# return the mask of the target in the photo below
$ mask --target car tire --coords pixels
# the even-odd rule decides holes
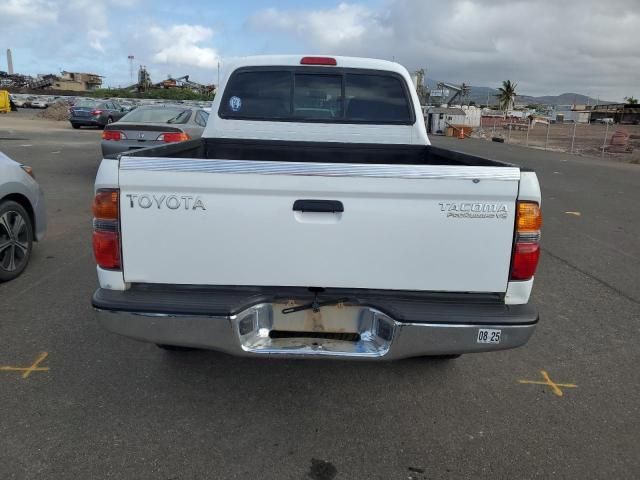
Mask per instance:
[[[80,127],[80,125],[79,124],[71,123],[72,128],[77,129],[81,128]]]
[[[156,344],[157,347],[163,350],[170,352],[186,352],[198,350],[199,349],[188,347],[171,345],[163,344]]]
[[[28,264],[32,252],[33,234],[33,226],[32,221],[28,213],[24,207],[18,203],[13,201],[4,201],[0,203],[0,282],[5,282],[13,279],[17,277],[24,271]]]

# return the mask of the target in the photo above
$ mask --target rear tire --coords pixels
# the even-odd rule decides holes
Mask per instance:
[[[32,252],[33,234],[33,225],[28,213],[23,206],[13,201],[5,201],[0,203],[0,282],[5,282],[13,279],[17,277],[26,269]]]
[[[199,350],[195,348],[179,346],[162,344],[156,344],[157,347],[163,350],[171,352],[186,352]]]
[[[103,129],[108,125],[114,122],[112,117],[108,117],[105,125],[100,125],[99,128],[102,129]]]
[[[71,123],[71,126],[75,129],[79,129],[80,127],[80,125],[79,124]]]

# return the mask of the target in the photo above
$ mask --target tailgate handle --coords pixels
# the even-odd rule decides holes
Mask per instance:
[[[344,207],[341,201],[333,200],[324,200],[302,199],[294,201],[293,208],[294,211],[311,212],[326,212],[331,213],[344,212]]]

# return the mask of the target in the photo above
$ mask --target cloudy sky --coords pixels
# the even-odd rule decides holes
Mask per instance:
[[[148,65],[153,80],[186,74],[203,83],[215,83],[218,61],[231,56],[271,53],[320,53],[366,56],[396,60],[410,69],[425,68],[429,78],[496,87],[502,79],[518,81],[519,93],[535,95],[576,92],[615,101],[630,95],[640,97],[640,0],[454,0],[442,1],[424,0],[282,1],[250,0],[0,0],[0,70],[6,70],[5,48],[12,48],[15,71],[31,74],[57,72],[61,70],[90,71],[104,75],[106,85],[114,86],[130,84],[127,55],[134,55],[136,64]]]

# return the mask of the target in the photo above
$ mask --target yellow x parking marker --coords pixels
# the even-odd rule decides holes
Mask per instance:
[[[36,359],[31,366],[27,367],[0,366],[0,371],[11,371],[22,372],[22,378],[26,379],[34,372],[40,372],[49,371],[49,367],[42,367],[38,366],[48,357],[48,352],[42,352]]]
[[[518,383],[525,384],[548,385],[556,396],[563,397],[563,392],[561,388],[577,388],[577,385],[573,384],[566,384],[556,383],[551,380],[547,372],[543,370],[541,370],[542,377],[544,378],[544,381],[518,380]]]

